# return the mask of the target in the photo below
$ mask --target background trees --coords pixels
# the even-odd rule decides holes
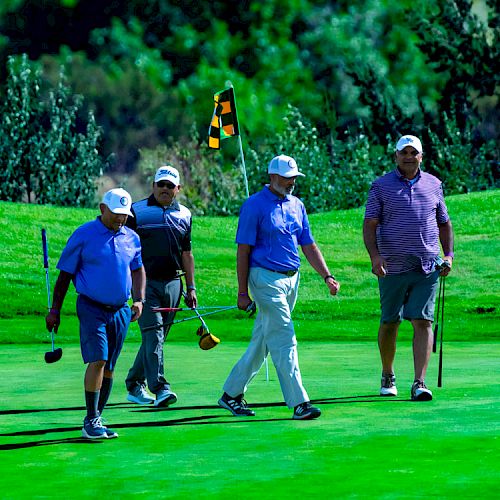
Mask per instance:
[[[20,59],[8,58],[8,73],[6,95],[1,107],[0,124],[0,200],[19,201],[23,200],[74,206],[89,206],[95,201],[96,179],[102,174],[104,163],[97,150],[101,135],[91,112],[85,122],[79,122],[77,117],[81,104],[81,97],[72,95],[66,83],[64,72],[60,72],[58,84],[43,97],[40,81],[40,71],[29,64],[25,55]]]
[[[150,179],[144,179],[144,163],[157,158],[181,158],[185,177],[197,188],[189,192],[189,201],[203,213],[229,213],[235,210],[244,194],[239,175],[239,161],[237,148],[227,140],[221,152],[208,151],[203,144],[212,111],[212,94],[231,81],[236,89],[240,125],[253,190],[261,184],[264,167],[272,156],[282,150],[299,157],[310,174],[301,184],[300,193],[314,210],[360,205],[371,178],[392,167],[390,155],[397,135],[410,132],[421,135],[426,145],[425,167],[445,180],[447,193],[492,187],[498,184],[498,125],[500,18],[497,0],[445,0],[417,2],[406,0],[327,1],[323,0],[249,0],[241,2],[208,1],[120,0],[11,0],[0,5],[0,69],[8,54],[25,53],[42,63],[42,84],[56,89],[61,65],[66,68],[67,83],[74,93],[84,96],[77,114],[83,121],[91,110],[103,132],[101,159],[113,155],[114,160],[109,171],[137,197],[148,190]],[[216,172],[221,182],[208,182],[207,172]]]

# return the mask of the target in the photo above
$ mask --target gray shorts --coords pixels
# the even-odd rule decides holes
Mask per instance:
[[[411,271],[406,273],[391,275],[378,279],[379,285],[381,309],[381,323],[392,323],[399,322],[403,319],[411,320],[416,319],[434,320],[434,310],[439,271],[435,271],[431,273],[427,274],[415,271]]]

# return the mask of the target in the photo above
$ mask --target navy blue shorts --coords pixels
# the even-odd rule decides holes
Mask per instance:
[[[84,363],[88,363],[102,360],[106,361],[105,369],[113,371],[125,340],[132,314],[130,307],[126,304],[122,307],[115,311],[105,309],[94,302],[79,294],[77,301],[77,312],[80,323],[80,339],[81,351]]]
[[[439,271],[435,271],[429,274],[425,274],[421,272],[411,271],[406,273],[391,275],[378,279],[380,292],[381,314],[381,323],[393,323],[402,321],[403,318],[408,320],[419,319],[423,319],[433,321],[434,314],[435,300]]]

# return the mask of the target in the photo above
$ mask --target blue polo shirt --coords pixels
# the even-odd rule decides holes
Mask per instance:
[[[57,265],[58,269],[73,275],[73,280],[77,293],[85,295],[93,300],[106,305],[117,306],[123,305],[130,297],[132,285],[131,272],[142,267],[141,249],[139,237],[133,230],[123,226],[117,233],[110,230],[101,222],[100,217],[81,226],[71,235],[62,253]]]
[[[449,219],[442,189],[441,181],[431,174],[420,171],[414,181],[408,181],[397,169],[379,178],[372,184],[366,205],[365,218],[378,219],[379,223],[377,230],[377,246],[380,254],[386,261],[388,274],[398,274],[409,271],[419,270],[429,274],[434,268],[434,259],[439,253],[439,229],[438,224],[446,223]]]
[[[298,246],[306,245],[314,243],[309,224],[305,206],[297,197],[290,195],[281,198],[273,194],[266,185],[261,191],[248,198],[241,207],[236,238],[237,244],[249,244],[252,248],[250,255],[250,267],[261,267],[277,271],[297,270],[300,265]]]

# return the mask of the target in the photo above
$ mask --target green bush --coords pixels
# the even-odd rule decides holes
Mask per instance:
[[[456,194],[487,189],[495,186],[498,182],[493,175],[499,161],[498,147],[493,139],[479,146],[474,144],[472,126],[467,122],[464,129],[460,129],[453,111],[449,116],[444,112],[443,119],[444,127],[441,135],[431,129],[429,131],[430,144],[432,152],[430,164],[430,168],[442,181],[446,189],[447,194]]]
[[[71,94],[62,69],[57,87],[50,90],[46,101],[41,96],[40,71],[29,64],[27,56],[23,55],[20,59],[9,57],[8,64],[7,95],[1,108],[0,135],[0,161],[2,165],[0,176],[0,199],[7,201],[23,201],[85,207],[95,204],[96,180],[102,174],[104,163],[99,154],[100,132],[91,113],[86,124],[78,123],[78,112],[82,103],[82,98]]]

